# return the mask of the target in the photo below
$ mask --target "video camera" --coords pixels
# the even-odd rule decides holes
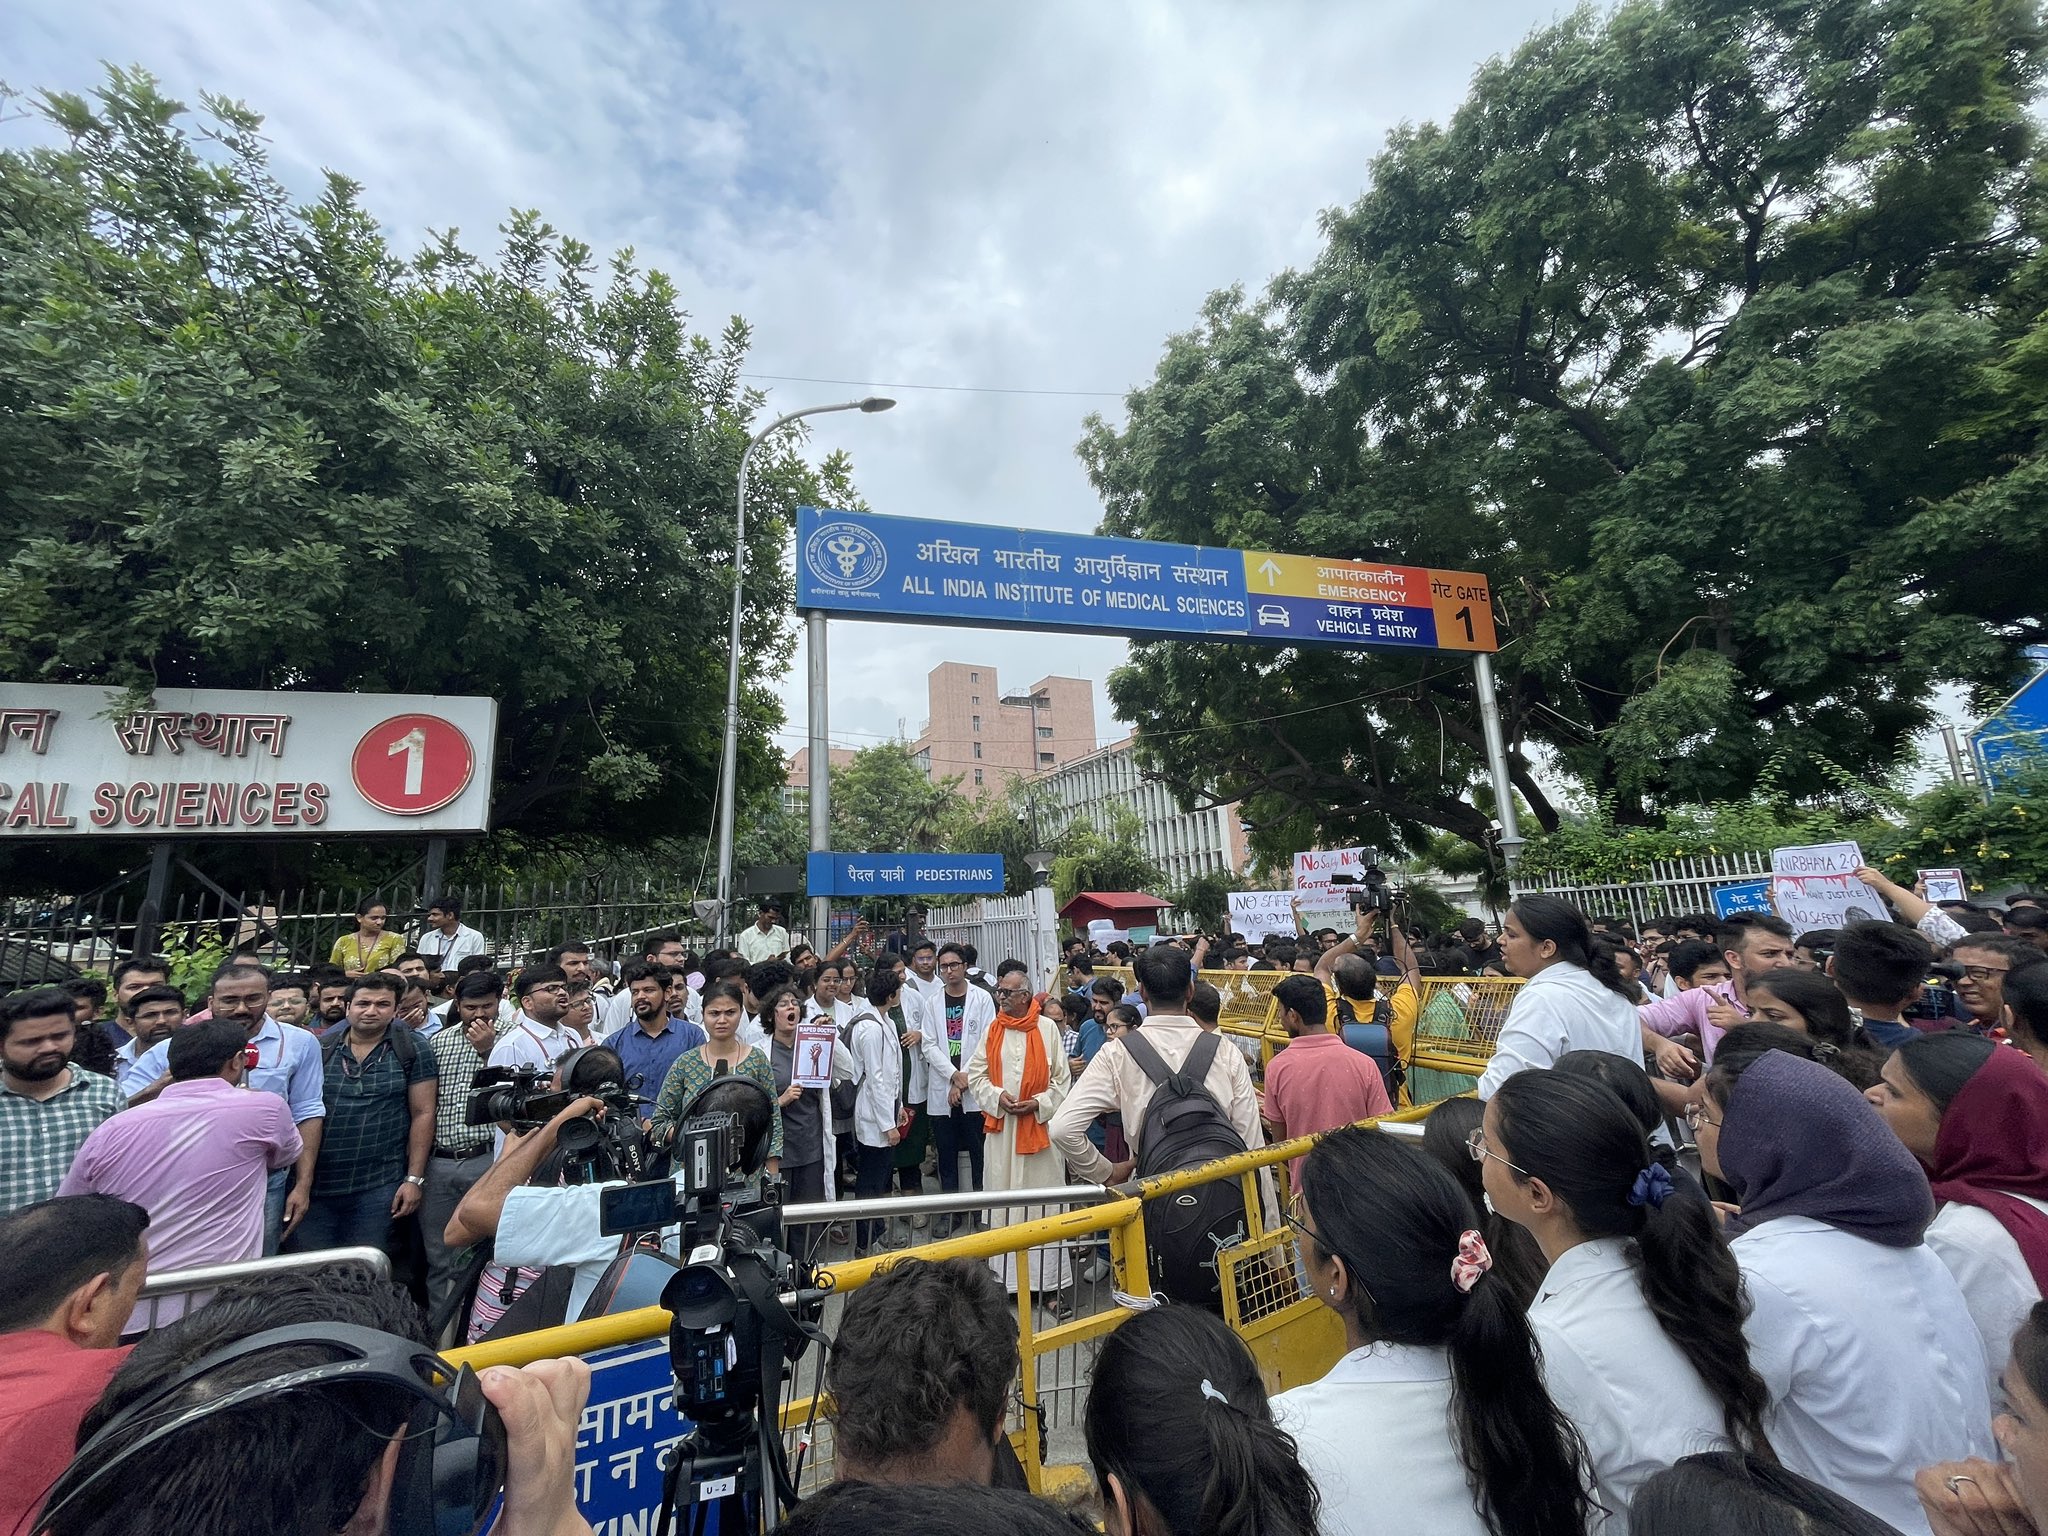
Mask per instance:
[[[573,1068],[572,1053],[551,1069],[526,1064],[477,1070],[464,1112],[467,1126],[508,1124],[523,1130],[547,1124],[580,1098],[598,1098],[604,1106],[604,1113],[567,1122],[557,1129],[556,1142],[569,1183],[640,1179],[646,1171],[646,1147],[638,1122],[639,1099],[628,1084],[609,1078],[589,1087],[555,1088],[555,1078],[565,1064]]]
[[[673,1148],[673,1178],[604,1189],[600,1198],[600,1225],[607,1236],[680,1226],[682,1262],[663,1290],[661,1304],[672,1314],[670,1350],[676,1409],[695,1424],[669,1464],[662,1529],[682,1506],[708,1501],[718,1504],[721,1531],[765,1530],[797,1502],[796,1481],[784,1461],[779,1410],[783,1382],[810,1342],[824,1339],[816,1323],[825,1296],[802,1266],[781,1248],[782,1185],[763,1175],[774,1100],[762,1084],[728,1075],[706,1086],[683,1110]]]
[[[1352,911],[1370,911],[1390,919],[1396,905],[1406,896],[1402,888],[1390,885],[1384,872],[1379,866],[1377,850],[1368,848],[1361,853],[1362,870],[1358,875],[1335,873],[1330,876],[1331,886],[1342,886]]]

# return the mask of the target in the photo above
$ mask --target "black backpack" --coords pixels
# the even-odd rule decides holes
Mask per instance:
[[[1183,1170],[1247,1151],[1247,1145],[1204,1084],[1221,1042],[1217,1034],[1204,1031],[1178,1069],[1171,1069],[1138,1030],[1121,1037],[1124,1048],[1156,1088],[1136,1133],[1136,1176],[1145,1178]],[[1145,1225],[1155,1287],[1172,1301],[1222,1310],[1217,1253],[1245,1242],[1248,1232],[1239,1179],[1226,1179],[1182,1190],[1147,1205]]]
[[[857,1107],[859,1090],[859,1082],[834,1080],[828,1089],[835,1131],[838,1122],[853,1120]],[[864,1020],[876,1018],[874,1014],[868,1012],[856,1015],[838,1030],[839,1039],[848,1051],[852,1053],[852,1032]]]

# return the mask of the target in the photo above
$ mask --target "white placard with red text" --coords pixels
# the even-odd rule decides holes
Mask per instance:
[[[476,832],[488,829],[497,708],[494,700],[475,697],[161,689],[141,708],[125,708],[119,691],[80,685],[0,684],[0,837],[315,835]]]
[[[1772,900],[1778,915],[1798,934],[1820,929],[1839,928],[1857,920],[1885,920],[1890,912],[1877,893],[1854,875],[1865,862],[1859,847],[1854,841],[1825,844],[1777,848],[1772,852]]]

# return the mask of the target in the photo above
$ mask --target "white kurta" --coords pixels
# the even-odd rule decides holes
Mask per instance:
[[[991,1025],[967,1064],[969,1094],[985,1115],[998,1116],[1001,1094],[1020,1095],[1027,1041],[1023,1034]],[[985,1144],[984,1189],[992,1191],[1056,1186],[1065,1183],[1064,1160],[1052,1144],[1036,1154],[1019,1155],[1014,1123],[1006,1116],[1001,1131],[989,1133]],[[1035,1120],[1047,1125],[1066,1096],[1072,1079],[1060,1031],[1042,1018],[1036,1023],[1050,1073],[1050,1085],[1037,1096]],[[1069,1267],[1064,1246],[1033,1251],[1030,1288],[1040,1292],[1062,1289],[1069,1283]],[[993,1210],[988,1214],[992,1225],[1003,1226],[1055,1213],[1051,1208],[1026,1207]],[[1018,1289],[1014,1257],[1004,1254],[990,1261],[1008,1292]],[[1001,1038],[1000,1088],[988,1081],[988,1050]]]

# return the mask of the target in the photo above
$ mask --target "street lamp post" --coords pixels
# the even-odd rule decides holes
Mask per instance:
[[[1028,707],[1030,714],[1030,739],[1026,786],[1029,812],[1031,841],[1034,849],[1042,846],[1038,816],[1035,780],[1039,764],[1038,713],[1041,695],[1035,690],[1028,695],[1014,694],[1001,697],[999,703],[1006,707]]]
[[[721,942],[730,936],[739,711],[740,657],[746,563],[745,508],[750,460],[755,450],[770,436],[789,423],[813,415],[854,410],[870,414],[890,409],[896,402],[890,398],[870,396],[854,401],[805,408],[780,416],[752,437],[742,454],[738,474],[732,603],[731,607],[726,711],[720,768],[718,822],[717,936]],[[813,824],[825,792],[824,781],[829,765],[821,765],[814,750],[810,767]],[[814,943],[825,936],[813,935]]]

